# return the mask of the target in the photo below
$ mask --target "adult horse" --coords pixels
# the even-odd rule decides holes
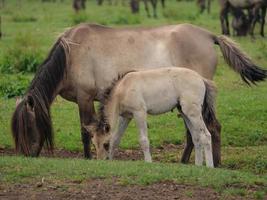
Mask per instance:
[[[261,11],[261,15],[260,13],[261,19],[261,26],[260,33],[263,38],[264,36],[264,30],[265,18],[266,14],[267,0],[219,0],[221,9],[220,12],[220,17],[222,33],[228,35],[230,34],[229,27],[228,14],[231,8],[236,9],[234,8],[241,9],[250,9],[251,14],[250,25],[250,34],[253,38],[254,34],[254,31],[255,25],[258,19],[260,9]]]
[[[224,36],[217,36],[206,30],[193,25],[187,24],[164,26],[153,28],[123,28],[119,29],[91,24],[81,24],[70,29],[63,33],[54,45],[47,58],[41,65],[23,98],[16,108],[12,118],[12,130],[16,151],[28,156],[38,156],[45,143],[49,151],[53,149],[53,134],[50,115],[50,106],[57,95],[78,104],[81,124],[90,125],[95,117],[95,111],[93,101],[100,99],[105,88],[109,87],[114,79],[119,75],[134,70],[144,69],[172,66],[180,66],[192,69],[207,79],[212,79],[216,70],[217,58],[214,44],[219,45],[225,59],[232,69],[239,73],[244,81],[249,84],[264,80],[267,76],[266,70],[261,69],[254,64],[231,40]],[[218,121],[208,128],[212,135],[214,166],[218,165],[220,161],[220,125]],[[81,132],[84,149],[84,156],[90,159],[91,153],[89,148],[91,140],[87,131],[82,127]],[[181,161],[187,162],[193,148],[192,139],[188,130],[187,145]]]

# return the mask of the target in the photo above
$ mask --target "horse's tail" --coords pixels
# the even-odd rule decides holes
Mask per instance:
[[[252,60],[243,52],[241,50],[234,41],[233,41],[229,38],[225,36],[216,36],[214,37],[215,43],[219,45],[222,52],[224,58],[230,67],[240,74],[241,78],[249,85],[252,83],[255,84],[259,81],[263,81],[266,79],[267,75],[267,70],[263,69],[262,69],[252,62]]]
[[[16,152],[21,153],[27,156],[38,156],[44,143],[49,151],[52,152],[54,143],[53,140],[53,132],[50,114],[50,106],[55,96],[55,93],[60,83],[64,78],[67,61],[68,44],[63,38],[59,38],[51,50],[46,60],[41,64],[24,97],[20,103],[19,102],[12,117],[11,126]]]
[[[206,125],[215,120],[216,119],[215,112],[215,102],[216,92],[216,88],[213,82],[209,80],[205,79],[204,78],[204,82],[206,90],[204,99],[202,112],[203,118],[206,124]]]
[[[220,150],[221,142],[220,136],[221,130],[221,126],[219,122],[216,117],[215,106],[216,88],[212,81],[206,80],[205,78],[204,82],[206,90],[202,109],[202,114],[205,124],[211,135],[212,139],[212,146],[213,156],[214,166],[217,167],[221,162],[221,148]]]

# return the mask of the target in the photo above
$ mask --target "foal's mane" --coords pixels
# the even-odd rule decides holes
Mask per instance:
[[[100,103],[98,108],[99,120],[97,124],[97,130],[104,130],[102,129],[106,126],[109,126],[108,120],[106,115],[105,114],[105,109],[107,105],[108,101],[109,102],[112,95],[113,91],[115,87],[118,83],[120,81],[124,78],[125,75],[132,72],[136,72],[134,69],[123,74],[118,75],[118,77],[112,81],[111,85],[107,88],[104,91],[102,96],[100,100]]]

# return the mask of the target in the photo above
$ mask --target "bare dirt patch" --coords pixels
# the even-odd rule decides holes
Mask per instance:
[[[162,162],[179,162],[180,155],[184,146],[180,145],[166,144],[158,148],[153,148],[152,151],[153,160],[155,161]],[[143,160],[144,158],[143,153],[141,149],[120,149],[116,151],[114,159],[119,160],[133,160],[131,161],[139,160]],[[42,157],[46,157],[65,158],[83,158],[83,154],[82,152],[63,150],[65,149],[55,149],[53,153],[52,155],[44,150],[43,150],[40,155]],[[14,149],[12,149],[0,148],[0,156],[9,155],[7,156],[12,156],[16,155]],[[95,152],[96,151],[92,150],[93,156],[94,159],[95,157]]]
[[[168,181],[152,184],[147,186],[133,185],[122,185],[118,179],[94,179],[81,182],[53,182],[53,183],[44,181],[42,184],[33,183],[25,184],[17,184],[8,187],[6,186],[0,185],[0,199],[19,199],[23,200],[34,199],[85,199],[112,200],[162,200],[166,199],[170,200],[179,199],[188,200],[186,199],[209,200],[220,199],[220,195],[212,189],[195,186],[177,184],[173,182]]]

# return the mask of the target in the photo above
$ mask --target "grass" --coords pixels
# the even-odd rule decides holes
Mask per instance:
[[[223,60],[219,48],[215,47],[218,52],[219,62],[215,77],[215,81],[218,87],[217,114],[222,126],[222,167],[230,170],[219,169],[215,170],[190,166],[166,164],[155,164],[151,165],[140,162],[106,162],[75,160],[65,160],[41,158],[37,159],[30,159],[18,157],[0,157],[0,177],[3,182],[25,181],[43,176],[47,176],[52,179],[83,179],[95,177],[119,176],[125,183],[137,183],[146,184],[161,180],[170,179],[182,183],[194,184],[217,188],[227,199],[228,195],[246,195],[250,191],[247,186],[255,188],[254,198],[262,199],[265,194],[262,184],[266,186],[267,160],[267,82],[261,83],[257,86],[248,87],[243,83],[238,75],[231,70]],[[58,35],[67,28],[81,22],[94,22],[114,26],[156,26],[164,24],[192,23],[203,27],[215,33],[220,35],[219,10],[217,2],[213,0],[211,14],[199,14],[195,3],[190,1],[176,2],[176,0],[169,0],[164,11],[159,7],[159,19],[147,18],[142,5],[140,15],[132,16],[128,7],[118,6],[109,6],[105,4],[101,7],[97,6],[95,1],[87,1],[87,10],[77,15],[71,9],[71,0],[66,0],[62,3],[41,3],[40,1],[26,0],[19,1],[9,0],[1,11],[3,37],[0,41],[0,66],[4,64],[6,55],[11,55],[10,50],[17,48],[17,40],[22,38],[24,42],[29,39],[30,43],[28,49],[34,49],[44,59]],[[82,151],[79,122],[78,110],[76,105],[66,101],[59,97],[52,106],[52,113],[56,147],[74,151]],[[14,74],[0,73],[0,148],[13,148],[13,144],[10,129],[10,119],[15,107],[15,98],[9,98],[21,93],[25,90],[34,74]],[[180,144],[184,143],[184,129],[182,120],[177,118],[175,113],[170,113],[163,115],[149,118],[149,138],[153,147],[158,147],[165,143]],[[249,37],[234,38],[248,55],[260,66],[267,68],[267,41],[257,36],[256,41],[251,41]],[[135,124],[131,123],[120,146],[126,149],[138,147],[138,138]],[[180,153],[172,154],[165,154],[165,161],[178,161]],[[256,29],[256,33],[260,32]]]
[[[44,176],[46,180],[76,180],[83,181],[92,178],[104,178],[115,177],[119,178],[122,184],[140,184],[145,185],[160,181],[169,180],[182,184],[198,185],[204,187],[211,187],[220,193],[229,192],[229,190],[241,190],[239,191],[250,189],[246,195],[250,195],[259,192],[266,192],[267,176],[255,176],[254,174],[242,172],[219,169],[210,169],[205,167],[187,166],[179,164],[165,164],[155,163],[151,164],[142,162],[102,161],[90,161],[75,159],[58,159],[38,158],[38,159],[18,157],[1,157],[0,160],[1,181],[9,183],[31,181],[32,179],[39,180]]]

